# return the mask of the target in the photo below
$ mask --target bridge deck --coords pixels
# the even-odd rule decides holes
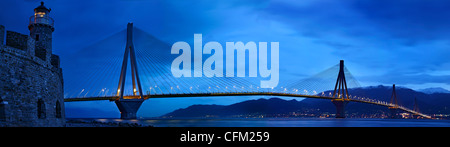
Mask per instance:
[[[172,98],[195,97],[201,97],[224,96],[254,96],[258,95],[271,96],[278,96],[297,97],[306,98],[327,99],[332,100],[337,98],[327,96],[311,95],[287,93],[265,92],[238,92],[234,93],[201,93],[179,94],[160,94],[148,95],[144,95],[145,100],[152,98]],[[418,112],[412,110],[401,106],[397,106],[385,102],[369,100],[349,99],[346,101],[348,101],[371,104],[383,106],[388,107],[394,107],[401,110],[417,115],[427,118],[431,119],[431,116]],[[72,98],[65,98],[65,102],[87,101],[106,100],[112,101],[119,100],[119,96],[107,96],[103,97],[94,97]],[[136,99],[141,98],[138,96],[124,96],[124,99]]]

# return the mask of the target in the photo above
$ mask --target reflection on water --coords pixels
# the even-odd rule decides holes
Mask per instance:
[[[428,120],[406,119],[353,119],[315,118],[271,118],[249,119],[226,118],[222,119],[201,119],[197,118],[175,119],[157,119],[159,118],[141,119],[126,120],[118,119],[96,119],[92,118],[80,119],[74,119],[68,118],[68,120],[74,120],[91,121],[93,120],[101,122],[107,122],[138,123],[144,125],[151,125],[157,127],[450,127],[450,120]]]

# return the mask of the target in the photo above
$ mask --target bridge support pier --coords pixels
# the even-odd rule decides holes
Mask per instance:
[[[118,99],[120,100],[116,100],[115,102],[120,111],[121,115],[121,119],[135,119],[137,118],[136,115],[137,112],[144,100],[142,99]]]
[[[336,109],[336,118],[345,118],[345,107],[348,103],[350,101],[346,101],[342,99],[334,99],[336,100],[332,100],[332,103],[335,105]]]

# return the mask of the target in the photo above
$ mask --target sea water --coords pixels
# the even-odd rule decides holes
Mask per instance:
[[[440,120],[418,119],[361,119],[347,118],[343,119],[327,118],[204,118],[194,118],[172,119],[148,118],[150,119],[134,119],[130,120],[116,119],[112,119],[108,118],[104,119],[87,118],[79,119],[69,118],[68,120],[92,121],[93,120],[101,122],[132,123],[138,123],[144,125],[151,125],[155,127],[450,127],[450,120]]]

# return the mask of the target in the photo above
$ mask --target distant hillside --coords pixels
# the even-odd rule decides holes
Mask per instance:
[[[269,116],[287,115],[292,116],[292,114],[309,114],[310,117],[317,117],[323,114],[335,114],[335,107],[329,100],[308,98],[301,101],[294,100],[285,100],[278,98],[262,99],[250,100],[230,105],[193,105],[186,108],[176,110],[162,116],[163,117],[206,117],[210,116],[221,117],[231,117],[254,116],[262,115]],[[439,113],[450,114],[450,94],[446,93],[438,93],[428,94],[412,90],[407,88],[397,87],[396,90],[400,105],[411,108],[413,108],[414,98],[417,98],[418,104],[421,112],[428,114],[435,114]],[[380,86],[373,86],[354,89],[349,89],[349,94],[390,102],[392,91],[392,87]],[[388,110],[386,107],[368,104],[358,103],[353,102],[348,104],[346,108],[347,114],[357,116],[379,114],[387,114]]]
[[[264,114],[268,115],[275,114],[281,114],[298,111],[302,110],[305,106],[302,102],[294,100],[287,101],[279,98],[263,99],[262,98],[257,100],[250,100],[230,105],[225,106],[221,105],[193,105],[183,109],[179,109],[165,115],[163,116],[182,117],[196,117],[213,116],[226,117],[230,117],[238,115],[253,115]]]
[[[450,93],[450,91],[446,89],[439,87],[431,87],[433,88],[419,89],[418,91],[428,94],[439,93]]]

